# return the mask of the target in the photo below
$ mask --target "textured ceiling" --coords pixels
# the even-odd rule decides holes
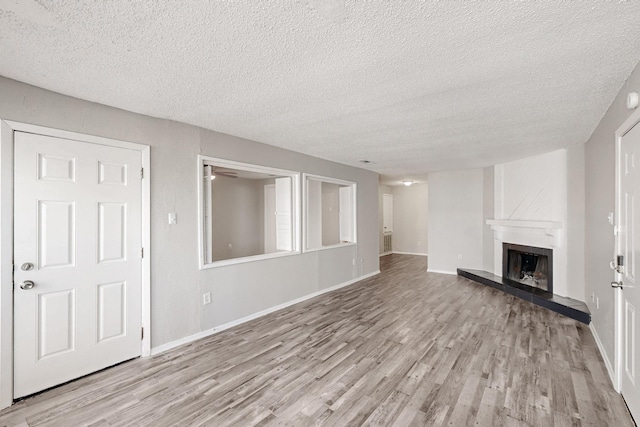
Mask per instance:
[[[389,182],[407,178],[420,179],[433,170],[485,166],[586,141],[640,58],[640,2],[537,2],[519,1],[481,2],[312,0],[142,1],[117,0],[0,0],[0,75],[65,94],[149,115],[180,121],[320,157],[377,171]],[[365,166],[356,161],[363,158],[376,162]]]

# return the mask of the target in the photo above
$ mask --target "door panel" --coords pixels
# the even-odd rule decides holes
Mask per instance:
[[[15,132],[14,249],[15,270],[14,275],[14,397],[25,396],[137,356],[141,355],[141,195],[141,153],[137,151],[20,132]],[[35,268],[25,271],[19,268],[25,262],[33,263]],[[24,289],[19,286],[26,281],[34,282],[34,288]]]
[[[38,214],[39,218],[37,255],[38,263],[41,269],[56,267],[64,267],[73,266],[75,262],[75,203],[68,201],[38,201]]]
[[[75,158],[67,158],[40,154],[38,157],[39,159],[39,179],[45,181],[62,181],[75,182]]]
[[[107,185],[116,185],[127,186],[126,178],[127,180],[127,165],[123,164],[115,164],[109,163],[99,162],[99,183]]]
[[[99,244],[99,263],[111,261],[126,261],[126,203],[99,203]]]
[[[75,329],[76,325],[75,318],[75,294],[74,290],[64,290],[62,291],[52,292],[39,294],[37,304],[38,330],[37,337],[38,359],[41,359],[74,349],[75,341]]]
[[[624,265],[620,267],[620,272],[616,274],[616,279],[622,282],[620,310],[622,310],[620,326],[622,330],[619,335],[622,339],[620,348],[621,354],[621,392],[631,412],[636,419],[640,419],[640,385],[637,380],[637,374],[640,363],[640,349],[638,320],[636,310],[640,305],[640,291],[636,280],[637,250],[640,245],[640,237],[636,231],[640,225],[640,211],[637,206],[637,198],[640,194],[640,169],[636,157],[636,153],[640,153],[640,125],[636,125],[621,138],[619,147],[618,172],[619,185],[618,196],[619,231],[617,235],[617,253],[624,256]]]
[[[99,333],[98,338],[98,342],[112,338],[122,336],[126,333],[126,282],[106,283],[98,286],[98,327]]]
[[[635,385],[636,374],[635,351],[636,347],[635,343],[636,333],[636,323],[635,308],[629,301],[625,301],[625,311],[624,309],[625,322],[624,355],[623,359],[625,368],[625,373],[632,384]]]

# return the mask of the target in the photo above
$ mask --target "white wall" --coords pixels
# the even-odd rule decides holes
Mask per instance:
[[[585,264],[586,300],[592,315],[592,324],[603,346],[605,356],[610,362],[614,362],[614,291],[609,284],[614,278],[609,266],[614,254],[614,243],[613,226],[608,223],[608,214],[615,211],[615,150],[614,133],[633,112],[625,108],[627,92],[635,91],[640,92],[640,66],[637,66],[621,89],[602,119],[587,142],[585,148],[585,227],[587,231],[585,235]],[[599,310],[591,300],[591,293],[600,300]]]
[[[483,255],[484,171],[479,169],[439,172],[429,174],[429,193],[428,197],[429,213],[428,229],[429,271],[450,273],[455,274],[457,268],[483,269]]]
[[[495,166],[495,211],[496,219],[555,221],[566,221],[566,191],[567,179],[566,150],[557,150],[552,152],[525,158]]]
[[[494,168],[488,167],[483,169],[483,179],[484,183],[483,190],[483,237],[483,270],[485,271],[492,272],[494,267],[494,234],[491,228],[487,223],[487,220],[495,218],[494,205]]]
[[[494,198],[495,220],[540,221],[551,221],[559,224],[559,228],[553,229],[516,227],[505,225],[496,230],[494,245],[494,274],[502,275],[502,246],[503,242],[553,249],[553,293],[582,300],[584,293],[584,284],[572,282],[573,286],[569,287],[567,238],[568,222],[568,157],[567,150],[563,149],[494,166],[494,175],[495,189]],[[577,189],[581,184],[579,170],[573,175]],[[584,269],[584,263],[573,267],[580,269]],[[575,213],[577,217],[582,210],[578,208]]]
[[[403,185],[392,187],[394,227],[392,240],[393,252],[412,254],[427,255],[428,241],[428,183],[420,183],[407,187]]]
[[[372,172],[339,164],[181,123],[149,117],[61,95],[0,77],[0,118],[151,145],[151,232],[152,346],[156,347],[351,280],[378,270],[378,218],[374,214],[378,201],[378,175]],[[332,177],[357,182],[358,227],[357,245],[199,271],[198,267],[197,184],[196,158],[198,154]],[[177,212],[178,224],[167,225],[167,212]],[[213,304],[202,306],[203,292],[211,292]],[[353,259],[359,260],[354,267]]]

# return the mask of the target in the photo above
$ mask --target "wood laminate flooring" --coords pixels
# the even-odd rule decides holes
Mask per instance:
[[[310,300],[150,358],[133,360],[28,398],[0,412],[0,426],[81,425],[106,426],[222,425],[251,426],[427,425],[432,426],[633,426],[632,420],[620,395],[614,392],[588,326],[509,295],[458,276],[426,273],[426,257],[390,254],[381,258],[381,274],[337,291]]]

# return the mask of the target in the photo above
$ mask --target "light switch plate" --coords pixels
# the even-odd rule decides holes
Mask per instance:
[[[168,224],[170,225],[177,224],[177,214],[175,213],[168,213]]]

